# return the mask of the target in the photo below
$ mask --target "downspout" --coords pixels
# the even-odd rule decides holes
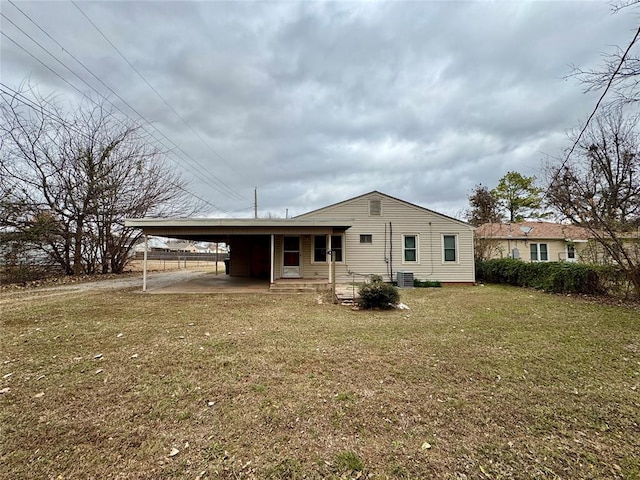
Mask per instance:
[[[386,269],[388,275],[390,276],[389,265],[389,260],[387,256],[386,257],[387,249],[387,225],[385,221],[384,226],[385,230],[384,231],[384,246],[383,253],[385,265],[385,269]]]
[[[143,264],[143,292],[147,291],[146,290],[147,272],[147,263],[148,241],[148,237],[145,233],[144,238],[144,243]]]
[[[393,242],[393,235],[392,224],[393,223],[389,222],[389,262],[390,276],[390,280],[393,284],[393,246],[392,248]]]

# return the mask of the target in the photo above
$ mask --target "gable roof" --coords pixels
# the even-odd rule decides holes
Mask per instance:
[[[475,233],[478,238],[545,239],[574,240],[587,240],[593,238],[593,235],[585,228],[572,225],[548,222],[535,221],[508,224],[498,223],[486,223],[478,227]],[[521,227],[527,227],[532,229],[526,234],[525,234]]]
[[[375,195],[389,199],[419,210],[425,212],[459,223],[472,229],[476,228],[468,223],[458,219],[443,214],[435,211],[386,194],[376,190],[348,199],[302,214],[292,217],[296,219],[301,219],[306,216],[322,212],[323,211],[367,197]]]

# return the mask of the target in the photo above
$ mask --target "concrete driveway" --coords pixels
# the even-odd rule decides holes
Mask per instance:
[[[178,275],[173,275],[147,278],[147,293],[153,294],[186,293],[244,293],[269,292],[269,284],[268,280],[258,280],[249,278],[237,277],[232,277],[222,274],[217,275],[213,272],[191,271],[183,271]],[[142,280],[140,279],[140,286],[142,289]]]

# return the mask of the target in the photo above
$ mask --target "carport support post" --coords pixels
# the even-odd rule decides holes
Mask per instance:
[[[147,265],[148,243],[148,237],[145,233],[144,238],[144,243],[143,264],[143,292],[147,291],[146,290],[147,270]]]
[[[332,275],[331,275],[333,303],[337,305],[338,301],[336,294],[336,288],[335,267],[335,253],[332,249],[331,252],[331,263],[330,267]]]
[[[274,277],[275,275],[274,270],[275,248],[275,238],[274,234],[271,234],[270,237],[270,284],[274,284]]]

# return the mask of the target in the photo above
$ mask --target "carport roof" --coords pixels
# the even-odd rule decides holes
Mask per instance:
[[[125,219],[125,226],[141,229],[144,234],[191,240],[218,239],[222,241],[230,236],[239,235],[267,235],[274,234],[278,235],[327,234],[343,231],[351,227],[354,219],[231,219],[209,218],[140,218],[138,219]]]

